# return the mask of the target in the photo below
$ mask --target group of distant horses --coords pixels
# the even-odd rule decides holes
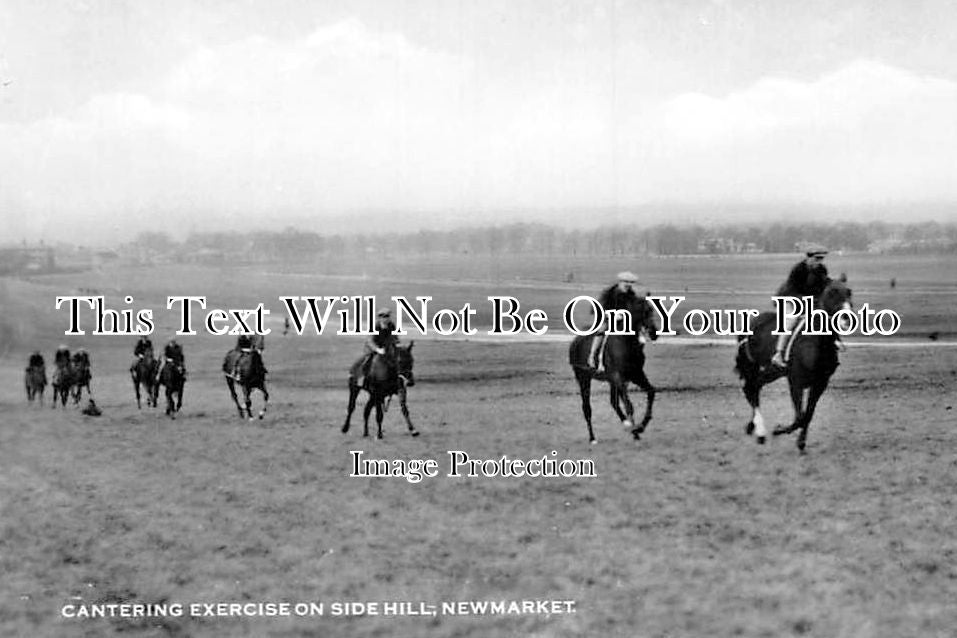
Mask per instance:
[[[72,357],[64,357],[58,361],[50,383],[53,391],[52,407],[56,408],[58,403],[64,407],[71,398],[74,405],[79,404],[85,389],[88,396],[92,395],[90,387],[92,376],[88,354],[81,350],[76,352]],[[44,393],[48,383],[45,366],[42,357],[35,353],[30,358],[28,365],[25,371],[25,387],[28,401],[32,402],[36,399],[42,406]]]
[[[818,402],[838,365],[836,335],[798,333],[793,339],[790,359],[784,369],[771,364],[776,338],[772,333],[775,313],[765,311],[754,320],[753,334],[739,339],[735,367],[743,382],[743,391],[753,413],[744,430],[763,444],[768,436],[760,409],[760,391],[765,385],[786,376],[794,409],[792,424],[773,429],[774,436],[799,431],[797,446],[804,453],[808,429]],[[569,362],[577,380],[590,443],[596,441],[592,422],[591,383],[595,379],[609,383],[611,407],[637,440],[651,421],[656,390],[644,373],[644,343],[657,338],[656,313],[647,298],[635,296],[629,307],[622,309],[630,318],[633,329],[626,334],[608,334],[601,350],[601,372],[588,360],[594,335],[576,337],[569,347]],[[342,433],[348,432],[359,394],[363,389],[370,395],[363,412],[365,436],[369,436],[369,418],[374,409],[380,438],[384,413],[392,396],[398,396],[409,434],[418,436],[407,407],[407,388],[414,384],[412,342],[407,346],[395,346],[389,356],[375,353],[364,375],[358,361],[350,371],[348,407]],[[256,347],[229,350],[221,367],[231,396],[241,418],[253,419],[251,393],[259,389],[264,399],[258,418],[264,418],[269,399],[261,340]],[[138,359],[130,369],[138,408],[141,408],[141,386],[145,391],[147,406],[156,408],[160,385],[166,387],[167,413],[172,419],[182,406],[185,370],[169,361],[157,378],[157,361],[150,351]],[[91,374],[86,357],[59,362],[53,376],[54,408],[58,399],[64,407],[70,395],[78,405],[84,387],[89,395]],[[830,280],[815,305],[831,316],[850,307],[851,291],[843,280]],[[39,366],[33,357],[24,377],[28,400],[41,399],[47,382],[41,357]],[[635,423],[634,406],[628,395],[628,384],[635,383],[646,395],[645,411],[640,423]],[[242,391],[242,403],[236,388]]]

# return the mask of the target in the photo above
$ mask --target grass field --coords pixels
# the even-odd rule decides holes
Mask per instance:
[[[783,257],[649,259],[625,262],[549,258],[323,265],[307,268],[186,269],[179,266],[0,281],[5,346],[0,365],[0,636],[263,636],[953,636],[957,621],[957,433],[954,409],[957,380],[955,259],[831,255],[831,272],[847,271],[858,304],[893,308],[904,318],[900,338],[852,339],[811,426],[808,455],[800,457],[790,436],[759,447],[742,432],[750,414],[733,371],[734,348],[722,343],[659,340],[648,352],[648,376],[661,389],[648,432],[637,442],[616,422],[603,387],[593,388],[597,445],[589,446],[560,321],[561,306],[576,294],[592,294],[621,267],[633,268],[653,293],[687,296],[688,308],[762,308],[792,259]],[[99,290],[118,309],[125,294],[157,312],[157,345],[172,333],[176,319],[165,308],[166,295],[206,295],[211,307],[252,307],[261,300],[273,310],[272,328],[282,327],[278,295],[432,295],[437,308],[473,302],[483,332],[489,294],[510,294],[550,315],[550,338],[499,342],[416,337],[416,383],[408,400],[421,437],[409,437],[394,405],[386,417],[385,440],[362,439],[360,427],[340,433],[346,402],[344,371],[361,350],[361,337],[269,335],[266,354],[272,399],[264,421],[239,420],[218,370],[232,337],[183,337],[190,372],[182,413],[173,421],[157,410],[136,408],[127,371],[134,337],[66,337],[67,313],[53,310],[54,298],[80,288]],[[26,404],[21,377],[28,352],[39,347],[49,360],[58,342],[91,350],[98,419],[77,411]],[[100,603],[324,602],[323,617],[71,619],[60,616],[63,606]],[[575,600],[572,614],[391,616],[333,616],[331,603],[531,600]],[[445,478],[448,450],[464,450],[476,458],[538,458],[555,450],[559,458],[594,459],[598,478]],[[415,484],[400,478],[350,478],[350,449],[383,459],[435,458],[441,475]],[[783,384],[764,391],[764,413],[774,424],[792,417]]]

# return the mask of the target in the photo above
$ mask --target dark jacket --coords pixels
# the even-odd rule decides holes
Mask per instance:
[[[828,280],[828,272],[824,264],[809,265],[803,260],[794,265],[787,279],[778,289],[776,296],[786,296],[799,297],[808,296],[817,297],[823,292]]]
[[[602,291],[598,300],[604,310],[626,310],[633,307],[633,305],[637,299],[637,296],[633,290],[625,291],[624,292],[619,289],[617,284],[613,284]]]
[[[140,356],[153,351],[153,345],[150,339],[147,338],[138,340],[135,346],[134,351],[134,356]]]
[[[388,349],[395,345],[397,339],[393,332],[396,328],[395,323],[390,319],[377,321],[376,326],[376,334],[372,336],[371,341],[376,347]]]

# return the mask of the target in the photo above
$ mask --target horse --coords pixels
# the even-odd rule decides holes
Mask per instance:
[[[160,385],[164,386],[167,403],[165,414],[175,421],[175,413],[181,410],[185,383],[185,373],[182,365],[172,360],[167,360],[160,373],[158,382],[154,384],[152,393],[153,405],[156,406]]]
[[[53,373],[53,378],[50,384],[53,388],[53,404],[51,407],[55,408],[58,398],[61,406],[66,407],[66,401],[70,394],[70,390],[73,386],[73,364],[68,361],[60,361],[57,365]]]
[[[39,405],[43,406],[43,395],[48,382],[46,374],[45,366],[42,359],[36,360],[35,355],[31,357],[29,365],[25,370],[24,379],[26,393],[28,401],[32,403],[35,398],[39,400]]]
[[[154,357],[152,351],[147,350],[143,355],[139,356],[130,369],[131,378],[134,388],[138,409],[141,409],[141,399],[140,386],[142,385],[144,390],[148,407],[157,407],[156,398],[154,391],[157,361]]]
[[[745,429],[748,435],[754,434],[758,443],[763,444],[768,436],[760,409],[760,391],[762,387],[782,377],[787,377],[794,411],[794,421],[788,426],[778,426],[772,431],[775,436],[799,431],[797,446],[801,454],[805,454],[808,429],[817,404],[839,364],[837,352],[837,337],[834,333],[819,335],[805,334],[796,326],[790,349],[790,356],[785,369],[770,364],[777,337],[771,334],[776,317],[774,312],[763,312],[755,320],[753,335],[740,338],[736,359],[736,370],[744,382],[743,392],[752,409],[752,416]],[[852,292],[843,279],[829,279],[814,307],[824,309],[830,319],[841,310],[851,311]],[[848,317],[843,315],[837,319],[850,321]],[[839,327],[843,330],[847,327],[845,323]]]
[[[579,335],[569,345],[569,361],[579,386],[583,414],[586,421],[590,444],[596,443],[592,422],[591,396],[591,379],[608,381],[610,388],[610,403],[624,426],[630,429],[632,435],[637,440],[644,431],[651,419],[656,390],[646,377],[644,370],[645,357],[643,344],[649,340],[656,340],[658,328],[654,318],[654,309],[645,297],[636,297],[631,307],[624,309],[631,318],[632,332],[626,335],[607,334],[603,352],[604,372],[599,374],[588,362],[592,342],[598,335]],[[646,409],[641,423],[637,427],[634,423],[634,407],[628,395],[627,386],[630,381],[634,383],[646,393]]]
[[[228,389],[239,413],[240,418],[247,417],[253,419],[251,407],[252,403],[251,394],[256,388],[262,392],[264,402],[258,416],[260,420],[264,418],[268,405],[269,393],[266,387],[266,371],[259,348],[247,351],[234,349],[227,352],[222,367]],[[237,382],[242,386],[244,403],[240,405],[235,386]]]
[[[347,434],[360,390],[366,390],[370,395],[363,412],[364,424],[364,437],[369,437],[369,417],[374,407],[376,411],[377,439],[383,439],[382,424],[387,403],[393,395],[398,395],[402,414],[407,425],[409,433],[415,438],[420,434],[415,428],[411,420],[407,404],[407,388],[415,384],[413,371],[414,359],[412,352],[414,341],[410,341],[408,347],[394,346],[394,363],[390,362],[387,356],[378,354],[374,355],[362,385],[358,383],[362,358],[352,366],[348,380],[349,396],[347,413],[342,432]]]
[[[78,405],[81,399],[83,389],[86,389],[88,396],[92,395],[90,384],[92,377],[89,358],[85,351],[79,350],[73,356],[73,373],[72,396],[74,401],[74,405]]]

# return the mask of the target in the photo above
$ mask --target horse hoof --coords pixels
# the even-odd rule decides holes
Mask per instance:
[[[410,436],[417,437],[420,435],[420,432],[416,431],[413,431]]]
[[[590,442],[591,445],[597,445],[598,442],[597,439],[591,439]]]
[[[634,424],[631,419],[624,419],[622,423],[625,428],[630,429],[634,429]]]
[[[755,429],[755,425],[753,421],[748,423],[745,427],[745,433],[749,436],[753,434]]]
[[[766,443],[766,437],[764,436],[759,436],[756,438],[756,442],[760,445],[762,445]]]
[[[637,428],[631,430],[631,434],[632,434],[635,440],[640,440],[641,431]]]

